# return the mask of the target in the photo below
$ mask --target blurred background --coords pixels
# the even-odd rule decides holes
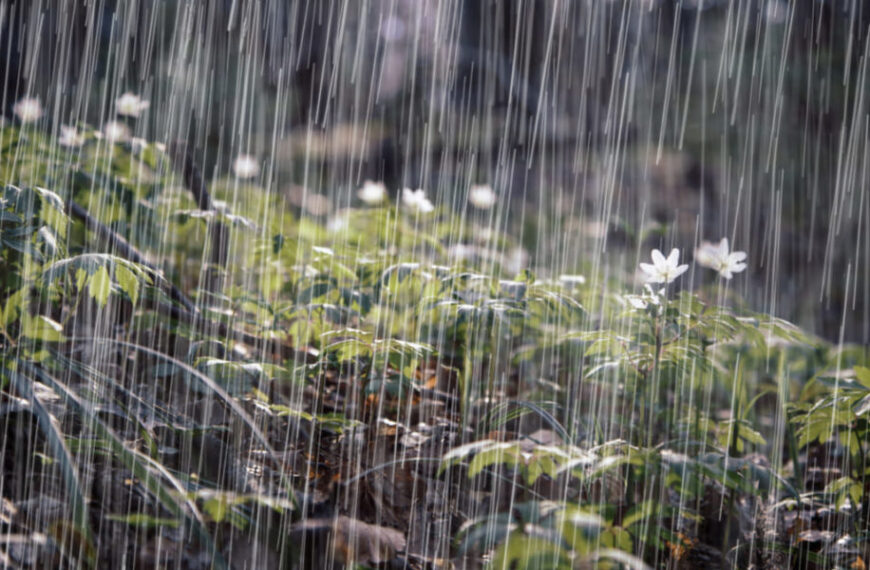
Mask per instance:
[[[728,237],[734,249],[748,251],[749,269],[726,284],[753,308],[784,317],[830,339],[870,344],[870,224],[867,65],[870,4],[852,0],[509,0],[210,0],[0,0],[0,102],[5,120],[14,121],[12,106],[24,96],[38,97],[46,109],[46,127],[59,134],[61,125],[85,122],[97,128],[111,118],[115,99],[129,91],[151,102],[148,110],[135,124],[136,135],[156,142],[187,141],[208,179],[225,175],[238,154],[252,154],[261,164],[259,184],[283,197],[299,215],[323,217],[356,201],[356,191],[366,179],[383,180],[394,197],[402,187],[424,188],[438,205],[464,215],[469,186],[489,183],[499,196],[496,227],[524,245],[526,263],[540,275],[596,271],[634,281],[634,269],[652,248],[681,247],[686,260],[700,241]],[[711,285],[714,277],[693,270],[683,287]]]

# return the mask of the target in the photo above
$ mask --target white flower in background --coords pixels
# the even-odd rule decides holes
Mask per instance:
[[[559,276],[559,281],[564,288],[572,290],[586,283],[586,278],[582,275],[570,275],[564,274]]]
[[[127,142],[130,138],[130,129],[123,123],[115,121],[110,121],[103,126],[102,135],[109,143],[122,143]]]
[[[236,176],[240,178],[245,179],[256,177],[259,173],[259,165],[255,158],[249,155],[243,154],[238,155],[233,164],[233,170]]]
[[[164,143],[156,142],[154,145],[155,149],[162,153],[166,153],[166,146]]]
[[[645,292],[641,295],[626,295],[624,298],[634,309],[644,310],[651,305],[657,307],[661,305],[661,299],[665,296],[665,291],[664,287],[655,292],[648,283],[644,285]]]
[[[474,206],[480,209],[490,209],[495,203],[498,197],[490,185],[472,185],[469,191],[468,200]]]
[[[734,274],[742,271],[748,266],[744,262],[748,255],[742,251],[735,251],[729,252],[729,246],[727,238],[722,238],[718,244],[705,241],[695,250],[695,258],[698,264],[716,270],[723,277],[730,280]]]
[[[137,95],[128,92],[121,95],[116,101],[116,113],[123,116],[128,116],[137,118],[149,107],[150,103],[142,99]]]
[[[349,226],[349,221],[347,215],[341,214],[330,218],[326,225],[327,231],[331,233],[338,233],[346,230]]]
[[[60,136],[58,139],[58,145],[69,147],[78,147],[85,143],[85,135],[78,132],[78,130],[74,127],[64,125],[60,127]]]
[[[358,198],[367,205],[376,205],[381,203],[386,199],[387,191],[386,186],[381,182],[373,182],[367,179],[357,193]]]
[[[13,112],[23,124],[34,122],[41,118],[43,114],[43,110],[38,98],[26,97],[17,102],[13,107]]]
[[[425,191],[421,189],[413,190],[405,187],[402,194],[402,200],[405,206],[417,213],[425,214],[434,211],[434,206],[425,195]]]
[[[653,264],[640,263],[640,268],[645,274],[645,281],[649,283],[662,283],[669,284],[688,269],[688,264],[679,265],[679,249],[674,247],[666,259],[659,249],[652,249],[651,255]]]

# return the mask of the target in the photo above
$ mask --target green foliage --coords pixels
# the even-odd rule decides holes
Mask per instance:
[[[155,508],[143,513],[102,512],[107,521],[154,531],[181,528],[193,533],[221,565],[214,530],[224,522],[240,532],[250,530],[258,507],[302,517],[295,500],[319,475],[311,465],[296,471],[274,447],[274,434],[300,434],[341,447],[388,422],[404,429],[414,407],[437,402],[448,417],[453,442],[440,459],[439,477],[459,491],[510,485],[511,507],[465,514],[454,547],[459,555],[477,556],[494,568],[629,567],[678,563],[697,545],[690,533],[705,519],[702,504],[715,495],[726,533],[734,531],[740,508],[762,510],[788,501],[797,510],[819,501],[866,522],[870,432],[870,373],[866,350],[832,346],[775,317],[713,304],[705,291],[627,290],[627,285],[591,272],[583,279],[549,279],[547,267],[508,273],[499,254],[511,243],[459,228],[447,210],[419,216],[389,206],[337,210],[331,223],[290,213],[277,193],[230,179],[212,181],[216,210],[200,211],[187,191],[170,184],[171,160],[155,146],[111,145],[89,138],[81,152],[59,156],[41,133],[26,138],[10,127],[2,132],[20,158],[3,162],[0,212],[0,341],[4,395],[36,401],[33,386],[47,386],[82,426],[77,432],[61,431],[50,408],[33,406],[39,426],[49,443],[43,457],[60,467],[75,524],[87,543],[93,543],[93,515],[86,510],[78,473],[97,457],[112,457],[140,486]],[[247,442],[241,471],[252,465],[272,475],[272,484],[249,494],[170,463],[205,436],[228,431],[227,439]],[[109,251],[66,211],[71,199],[142,252],[157,271]],[[806,481],[812,455],[831,449],[842,455],[838,472],[811,488]],[[225,227],[230,249],[227,267],[202,267],[217,223]],[[196,406],[217,404],[230,419],[220,427],[183,416]],[[122,331],[105,339],[85,328],[95,310]],[[196,310],[186,313],[166,295],[172,281],[196,300]],[[447,249],[476,235],[478,258],[457,260]],[[331,457],[322,462],[350,482],[366,478]],[[178,448],[163,443],[159,431],[168,432]],[[779,536],[774,547],[797,550]]]

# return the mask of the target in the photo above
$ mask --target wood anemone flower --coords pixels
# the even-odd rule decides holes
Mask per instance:
[[[125,92],[115,101],[116,113],[120,115],[138,118],[150,105],[149,101],[143,99],[137,95],[129,92]]]
[[[747,257],[746,252],[740,251],[733,251],[729,252],[728,238],[722,238],[718,244],[705,241],[695,250],[695,260],[701,265],[716,270],[723,278],[731,280],[733,274],[745,270],[747,266],[744,262]]]
[[[43,109],[38,98],[30,97],[25,97],[17,102],[13,107],[13,112],[19,119],[22,124],[31,123],[40,119],[43,115]]]
[[[402,193],[402,198],[403,204],[411,210],[419,214],[424,214],[432,212],[434,210],[434,206],[426,196],[425,191],[421,189],[413,190],[405,188]]]
[[[668,284],[672,282],[679,276],[689,269],[687,264],[679,265],[679,249],[674,247],[666,259],[659,249],[653,249],[651,253],[653,264],[640,263],[640,268],[645,275],[645,281],[649,283],[663,283]]]

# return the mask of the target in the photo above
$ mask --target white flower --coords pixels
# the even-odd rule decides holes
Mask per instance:
[[[564,287],[568,289],[573,289],[577,287],[586,283],[586,278],[582,275],[572,275],[564,274],[559,276],[559,281],[562,285]]]
[[[480,209],[490,209],[495,203],[497,199],[497,195],[489,185],[474,185],[469,189],[468,201],[474,206]]]
[[[236,176],[244,179],[256,177],[259,173],[259,165],[255,158],[249,155],[241,154],[235,160],[233,164],[233,170]]]
[[[666,259],[659,249],[653,249],[651,253],[653,264],[640,263],[640,268],[645,274],[645,281],[651,283],[671,283],[688,269],[688,264],[678,265],[679,261],[679,249],[674,248]]]
[[[337,233],[341,232],[345,230],[349,227],[348,219],[346,215],[342,214],[333,217],[328,220],[326,227],[327,231],[331,233]]]
[[[125,124],[115,121],[110,121],[104,125],[102,134],[109,143],[120,143],[127,142],[130,137],[130,130]]]
[[[742,251],[737,251],[729,252],[729,246],[727,238],[722,238],[718,244],[705,241],[695,250],[695,260],[701,265],[716,270],[723,277],[730,280],[734,274],[743,271],[747,266],[744,262],[747,257],[746,253]]]
[[[665,293],[664,287],[655,292],[648,283],[644,285],[645,291],[642,295],[627,295],[623,298],[635,309],[644,310],[651,305],[657,307],[661,305],[661,300]]]
[[[424,214],[434,211],[434,206],[425,195],[425,191],[421,189],[413,190],[406,188],[403,189],[402,200],[406,207],[418,213]]]
[[[43,114],[43,110],[38,98],[26,97],[17,102],[13,107],[13,111],[18,117],[21,123],[29,123],[34,122],[41,118]]]
[[[357,195],[360,200],[366,204],[373,205],[379,204],[385,200],[387,192],[385,185],[381,182],[373,182],[367,179],[363,184],[361,188],[357,191]]]
[[[85,142],[85,136],[82,134],[74,127],[64,125],[60,127],[61,133],[58,142],[61,146],[72,147],[79,147]]]
[[[118,115],[129,116],[138,118],[150,105],[149,101],[142,100],[139,96],[128,92],[121,95],[116,101],[116,111]]]

